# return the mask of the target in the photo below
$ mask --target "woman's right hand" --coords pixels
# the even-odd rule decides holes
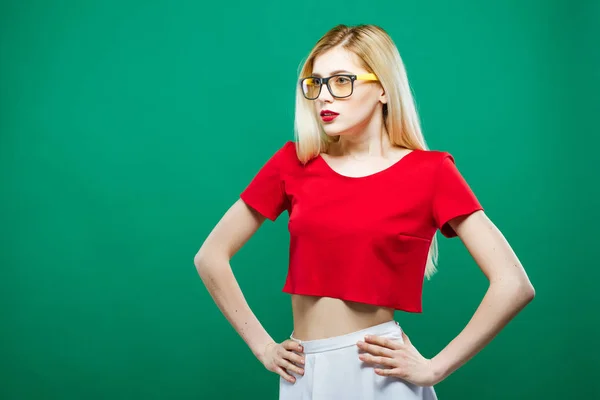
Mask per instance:
[[[289,382],[294,383],[296,378],[289,374],[288,374],[286,370],[293,371],[300,375],[304,375],[304,369],[305,359],[303,355],[296,354],[295,352],[302,353],[303,349],[300,344],[290,339],[288,339],[279,344],[275,342],[270,343],[265,346],[263,359],[261,360],[266,369],[270,371],[278,374]],[[299,367],[297,364],[301,365],[303,367]]]

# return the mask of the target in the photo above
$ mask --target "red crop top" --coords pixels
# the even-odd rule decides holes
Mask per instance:
[[[386,169],[364,177],[350,177],[342,175],[332,169],[320,155],[303,165],[297,158],[295,143],[289,140],[267,161],[239,196],[244,202],[273,222],[286,209],[289,216],[288,226],[290,237],[288,274],[283,289],[284,293],[329,297],[387,307],[410,312],[422,312],[422,288],[427,257],[431,242],[437,229],[447,238],[457,235],[447,222],[457,216],[484,209],[458,170],[450,153],[432,150],[414,150]]]

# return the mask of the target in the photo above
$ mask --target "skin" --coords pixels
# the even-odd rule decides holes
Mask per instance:
[[[489,281],[489,287],[480,305],[467,325],[447,346],[430,360],[422,356],[403,331],[402,342],[376,336],[357,343],[362,361],[374,367],[374,372],[383,376],[394,376],[421,386],[431,386],[440,382],[465,363],[490,342],[509,321],[534,298],[535,292],[519,260],[502,234],[482,210],[467,216],[458,217],[448,221]],[[194,260],[198,273],[221,311],[267,369],[278,374],[290,382],[296,381],[286,370],[290,370],[302,375],[304,360],[301,345],[289,339],[277,344],[267,333],[247,304],[230,267],[230,259],[243,246],[265,221],[264,217],[238,199],[226,212],[205,240]],[[385,92],[378,82],[356,81],[352,97],[341,99],[333,98],[325,86],[314,103],[315,113],[327,109],[341,114],[331,122],[322,122],[326,135],[340,135],[340,141],[321,157],[337,172],[349,176],[366,176],[388,167],[411,151],[390,144],[383,122],[382,107],[387,101]],[[291,295],[294,324],[293,337],[307,341],[341,335],[395,319],[393,309],[323,297]],[[336,70],[346,70],[354,74],[367,73],[355,55],[341,48],[336,48],[316,57],[312,75],[329,76]],[[375,368],[375,364],[381,364],[385,368]]]

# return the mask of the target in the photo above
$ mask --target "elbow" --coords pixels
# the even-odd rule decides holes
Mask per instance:
[[[518,281],[519,283],[516,285],[517,289],[526,302],[529,302],[533,300],[535,296],[535,289],[527,276],[526,275],[521,277]]]
[[[528,283],[526,288],[525,291],[527,295],[528,301],[532,301],[535,297],[535,289],[531,283]]]
[[[196,253],[193,260],[194,264],[194,265],[198,271],[198,272],[207,264],[206,262],[206,258],[201,252],[197,252],[199,253]]]
[[[228,259],[221,256],[214,251],[210,251],[207,247],[201,247],[199,251],[195,254],[193,259],[194,265],[197,271],[201,277],[208,273],[213,269],[220,265],[222,265],[222,261]]]
[[[208,268],[212,263],[210,262],[210,258],[211,258],[207,251],[203,250],[203,248],[201,248],[194,256],[193,262],[196,269],[200,275],[208,269]]]
[[[509,299],[521,304],[527,304],[532,301],[535,297],[536,292],[534,287],[528,279],[526,278],[511,276],[510,277],[504,276],[500,278],[491,281],[491,285],[504,292]]]
[[[514,288],[515,294],[514,292],[514,297],[520,300],[523,304],[527,304],[531,302],[535,297],[535,289],[531,283],[527,280],[515,284]]]
[[[204,243],[197,252],[194,256],[193,261],[194,265],[196,269],[199,273],[203,270],[210,264],[208,260],[209,258],[209,254],[210,254],[205,244],[206,243]]]

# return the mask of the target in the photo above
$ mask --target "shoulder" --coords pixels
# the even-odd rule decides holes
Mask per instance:
[[[296,154],[296,146],[294,141],[290,140],[288,140],[278,147],[277,151],[275,152],[275,156],[284,157],[289,157]]]
[[[287,160],[289,160],[296,156],[296,147],[294,141],[288,140],[278,146],[271,156],[270,161],[278,164],[284,164],[288,162]]]
[[[294,169],[297,164],[299,163],[296,151],[296,145],[294,141],[289,140],[275,146],[275,148],[264,164],[263,169],[276,173],[281,174],[284,172],[288,172]]]
[[[287,140],[283,145],[281,149],[284,152],[289,155],[296,155],[296,144],[294,141],[290,140]]]
[[[300,164],[297,153],[297,146],[296,142],[292,140],[288,140],[280,147],[276,154],[277,157],[282,168],[293,168]]]
[[[448,166],[452,167],[455,163],[453,155],[446,151],[438,150],[414,149],[412,152],[416,154],[409,154],[414,160],[413,164],[422,176],[429,174],[432,175],[436,174],[440,169]]]
[[[417,149],[417,151],[422,154],[421,157],[426,161],[438,165],[445,160],[448,160],[454,163],[455,162],[454,157],[450,152],[442,150],[421,150]]]

